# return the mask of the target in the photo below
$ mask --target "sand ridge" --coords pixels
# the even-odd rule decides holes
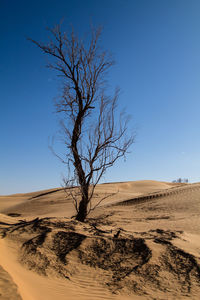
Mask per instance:
[[[22,217],[30,217],[39,216],[44,217],[49,216],[56,217],[54,216],[63,217],[70,217],[75,214],[75,212],[71,197],[65,192],[63,188],[57,189],[58,188],[23,194],[18,194],[6,196],[0,196],[0,213],[3,213],[7,215],[15,213]],[[120,201],[134,198],[149,193],[163,191],[174,187],[174,183],[160,182],[149,180],[142,181],[134,181],[118,183],[111,183],[101,184],[97,185],[95,192],[93,202],[92,200],[94,206],[102,197],[110,196],[101,202],[100,206],[109,205]]]

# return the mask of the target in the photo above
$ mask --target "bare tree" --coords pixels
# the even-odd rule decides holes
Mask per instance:
[[[41,43],[31,39],[44,53],[55,59],[47,66],[57,71],[59,76],[63,78],[62,85],[63,83],[62,93],[56,104],[56,110],[60,114],[63,140],[65,145],[65,157],[61,160],[68,165],[68,176],[65,180],[65,187],[76,187],[71,189],[77,214],[76,219],[83,222],[86,218],[89,212],[93,209],[91,202],[95,188],[100,179],[107,169],[112,166],[120,157],[124,157],[128,150],[134,139],[133,135],[127,137],[127,126],[128,118],[124,115],[119,113],[117,109],[117,102],[119,90],[116,91],[113,97],[108,97],[105,93],[106,84],[105,77],[109,68],[113,65],[113,61],[105,51],[101,50],[98,44],[100,38],[101,30],[97,29],[91,29],[91,37],[84,42],[75,35],[73,30],[68,34],[61,31],[60,26],[54,28],[49,30],[51,35],[47,43]]]

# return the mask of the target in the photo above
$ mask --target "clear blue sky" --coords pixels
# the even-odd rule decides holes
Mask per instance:
[[[53,111],[53,100],[59,93],[59,81],[51,70],[45,68],[46,58],[34,45],[27,41],[26,36],[39,41],[45,40],[47,35],[44,27],[56,25],[64,18],[64,27],[73,24],[75,30],[81,34],[88,31],[91,22],[95,25],[103,25],[102,46],[113,54],[117,64],[111,70],[109,83],[113,88],[118,85],[121,87],[120,105],[125,106],[132,116],[131,127],[136,128],[137,134],[136,140],[126,161],[121,161],[106,174],[104,181],[119,181],[149,179],[168,181],[181,177],[189,178],[189,182],[200,181],[200,19],[200,0],[72,0],[44,0],[40,1],[10,0],[0,0],[0,27],[1,47],[0,80],[1,84],[0,93],[0,194],[8,194],[20,192],[25,192],[59,186],[62,181],[62,175],[65,171],[61,163],[53,156],[48,147],[48,138],[56,133],[58,126],[57,118]]]

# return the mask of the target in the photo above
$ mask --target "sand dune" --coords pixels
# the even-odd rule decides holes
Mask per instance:
[[[83,224],[71,219],[75,212],[71,199],[63,189],[54,189],[25,194],[20,194],[5,196],[0,196],[0,230],[2,238],[0,242],[0,265],[4,268],[0,270],[0,299],[44,300],[49,299],[83,300],[114,299],[118,300],[143,299],[199,299],[200,289],[200,224],[199,220],[200,206],[200,184],[176,184],[152,181],[129,182],[102,184],[97,186],[93,202],[94,206],[101,198],[109,195],[89,217],[88,221]],[[9,286],[9,293],[4,293]],[[9,297],[10,293],[14,298]]]
[[[18,214],[22,217],[47,216],[70,217],[75,213],[73,204],[70,197],[66,193],[62,188],[58,189],[53,189],[30,193],[22,194],[18,194],[6,196],[0,196],[0,213],[9,214],[13,213]],[[162,182],[153,181],[149,180],[144,180],[146,181],[141,181],[118,183],[101,184],[96,187],[96,191],[93,202],[94,206],[101,198],[107,195],[111,196],[107,198],[100,204],[103,206],[121,201],[122,200],[131,199],[135,197],[143,195],[148,193],[161,191],[175,187],[174,184]]]

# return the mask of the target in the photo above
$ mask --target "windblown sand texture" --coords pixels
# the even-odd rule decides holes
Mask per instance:
[[[25,194],[18,194],[7,196],[0,196],[0,299],[21,300],[73,300],[77,299],[84,300],[114,299],[118,300],[143,299],[200,299],[200,183],[192,184],[176,184],[153,181],[135,181],[118,183],[102,184],[97,186],[93,202],[93,206],[102,198],[108,196],[90,215],[86,223],[80,223],[71,218],[75,213],[71,195],[62,189],[54,189]]]

